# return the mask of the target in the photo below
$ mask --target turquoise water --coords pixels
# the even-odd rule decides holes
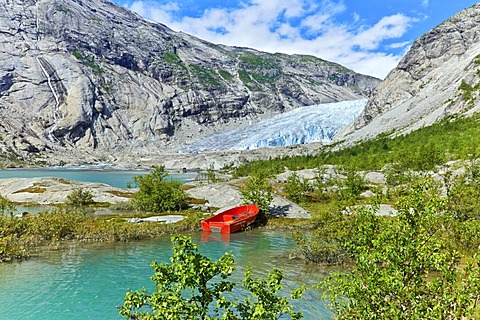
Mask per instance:
[[[41,169],[12,169],[0,170],[0,179],[5,178],[26,178],[49,177],[54,177],[87,182],[94,182],[105,183],[115,187],[124,188],[132,181],[133,176],[143,175],[148,173],[150,171],[142,170],[123,170],[101,169],[85,169],[81,168],[77,169],[51,168],[43,168]],[[196,177],[196,173],[177,174],[173,173],[169,175],[169,179],[179,180],[185,182],[191,181]]]
[[[20,263],[0,264],[0,319],[69,319],[121,319],[115,306],[121,305],[127,288],[138,289],[145,286],[150,292],[153,288],[151,261],[166,262],[171,254],[171,245],[168,237],[141,242],[93,245],[76,245],[67,250],[52,253]],[[289,292],[302,284],[310,286],[320,281],[323,276],[322,272],[309,270],[301,264],[288,259],[289,249],[293,248],[294,242],[278,232],[266,232],[252,231],[223,236],[197,233],[193,235],[193,240],[198,244],[202,253],[215,260],[225,252],[231,252],[234,256],[238,266],[232,279],[242,280],[245,266],[249,263],[255,271],[253,276],[264,276],[272,267],[279,267],[285,270],[284,288]],[[300,301],[295,301],[296,308],[304,313],[305,319],[331,319],[331,314],[325,307],[318,291],[308,290]]]

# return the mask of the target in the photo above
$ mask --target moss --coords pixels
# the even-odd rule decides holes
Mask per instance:
[[[32,186],[27,188],[26,188],[13,192],[13,194],[22,193],[35,193],[37,194],[44,193],[47,189],[43,187],[39,186]]]
[[[192,205],[202,205],[207,203],[209,201],[205,199],[189,198],[185,201],[189,204]]]
[[[122,191],[118,190],[108,190],[104,192],[107,193],[108,193],[118,197],[128,198],[132,198],[133,197],[133,193],[129,192]]]

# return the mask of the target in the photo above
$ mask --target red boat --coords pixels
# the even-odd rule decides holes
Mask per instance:
[[[259,207],[255,204],[250,204],[252,205],[247,205],[235,207],[222,212],[212,217],[206,219],[201,222],[202,228],[205,231],[209,232],[232,233],[240,230],[244,228],[254,222],[259,212]]]

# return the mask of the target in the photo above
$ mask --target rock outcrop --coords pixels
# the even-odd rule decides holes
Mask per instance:
[[[416,40],[409,51],[403,58],[398,65],[377,88],[370,99],[364,111],[352,125],[337,134],[336,139],[351,143],[360,139],[370,138],[384,132],[405,133],[432,124],[453,114],[470,114],[480,109],[480,4],[477,4],[457,14]]]
[[[262,53],[251,49],[215,45],[186,34],[172,31],[164,25],[148,22],[136,14],[105,0],[0,0],[0,119],[0,151],[27,156],[34,154],[56,154],[73,150],[80,156],[91,153],[98,159],[125,154],[156,154],[174,150],[202,136],[251,122],[301,106],[363,98],[371,94],[380,80],[367,76],[358,74],[339,65],[310,56]]]

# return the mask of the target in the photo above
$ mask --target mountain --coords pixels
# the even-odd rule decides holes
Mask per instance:
[[[449,116],[456,115],[468,115],[480,110],[480,3],[460,12],[416,40],[408,52],[402,59],[397,66],[376,89],[363,112],[351,125],[340,132],[334,139],[338,140],[344,140],[348,143],[376,136],[381,133],[403,134],[424,126],[428,126]]]
[[[164,25],[147,21],[136,14],[105,0],[0,0],[0,34],[0,151],[27,157],[37,154],[54,158],[57,153],[72,152],[79,157],[100,158],[109,155],[119,156],[126,153],[157,154],[168,151],[175,151],[201,137],[267,118],[299,107],[368,97],[380,80],[359,74],[342,66],[312,56],[298,55],[270,54],[249,49],[212,44],[184,33],[172,31]]]
[[[280,114],[274,116],[270,118],[248,126],[244,126],[231,130],[212,135],[198,140],[191,144],[180,149],[180,151],[185,153],[231,150],[250,150],[259,148],[288,146],[316,142],[331,142],[335,134],[354,120],[364,108],[368,99],[362,99],[302,107]]]

